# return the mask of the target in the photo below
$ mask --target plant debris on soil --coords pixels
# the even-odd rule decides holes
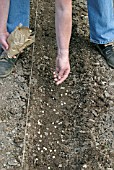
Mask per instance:
[[[0,141],[1,145],[0,150],[0,170],[84,170],[114,170],[114,96],[114,69],[109,68],[101,56],[96,50],[94,46],[89,41],[89,28],[86,1],[80,0],[73,1],[73,23],[72,36],[70,46],[70,53],[71,71],[69,77],[63,84],[56,86],[53,80],[53,72],[55,68],[56,49],[57,49],[55,36],[54,15],[54,2],[35,0],[31,0],[31,11],[30,28],[36,33],[36,42],[25,50],[21,55],[12,74],[8,77],[0,80],[0,93],[1,97],[0,104],[0,131],[1,129]]]

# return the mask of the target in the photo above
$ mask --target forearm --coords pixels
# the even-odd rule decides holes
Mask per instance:
[[[3,33],[7,32],[7,22],[9,10],[10,0],[0,0],[0,34]]]
[[[69,45],[71,36],[72,24],[72,1],[70,0],[56,0],[56,5],[55,3],[56,10],[55,21],[56,31],[56,35],[58,50],[58,52],[63,51],[67,52],[69,49]]]

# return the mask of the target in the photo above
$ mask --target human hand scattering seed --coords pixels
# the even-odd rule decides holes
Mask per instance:
[[[21,25],[19,25],[9,36],[7,40],[7,41],[9,45],[9,46],[8,50],[5,50],[2,55],[3,57],[3,55],[7,55],[8,58],[11,58],[16,55],[23,51],[23,49],[24,49],[35,41],[35,36],[31,36],[31,32],[32,32],[28,27],[24,27]]]

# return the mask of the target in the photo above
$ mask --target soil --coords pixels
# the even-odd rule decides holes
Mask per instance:
[[[114,106],[114,73],[113,69],[109,68],[101,56],[96,50],[93,44],[90,44],[89,39],[89,29],[86,2],[75,0],[73,3],[73,27],[70,48],[70,55],[71,71],[69,77],[63,84],[56,86],[53,80],[53,72],[55,68],[56,49],[57,49],[56,45],[54,19],[54,2],[37,0],[31,0],[31,13],[30,26],[36,35],[36,39],[35,43],[24,51],[20,56],[13,73],[8,77],[0,80],[0,93],[1,97],[0,104],[0,127],[1,131],[0,140],[1,145],[0,152],[0,170],[7,170],[73,170],[114,170]]]

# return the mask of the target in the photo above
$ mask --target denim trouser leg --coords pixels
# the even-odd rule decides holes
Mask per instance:
[[[113,4],[113,0],[88,0],[88,12],[89,16],[90,32],[90,41],[99,44],[105,44],[114,41],[114,13]]]
[[[21,22],[23,26],[25,26],[29,27],[29,23],[30,9],[30,0],[10,0],[9,17],[8,15],[7,28],[9,33],[10,33],[15,29],[16,25],[17,27]]]

